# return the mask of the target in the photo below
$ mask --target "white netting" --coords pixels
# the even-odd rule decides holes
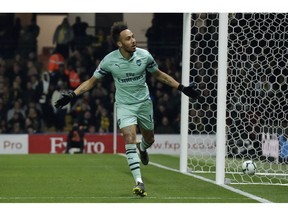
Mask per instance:
[[[288,142],[282,142],[281,134],[288,136],[288,89],[287,78],[288,72],[287,68],[288,60],[288,14],[270,13],[238,13],[229,15],[228,34],[228,53],[226,126],[227,138],[227,154],[225,162],[225,177],[231,179],[231,183],[253,183],[288,184]],[[203,96],[199,101],[190,103],[189,122],[189,134],[199,134],[206,137],[203,143],[210,139],[210,147],[215,141],[217,115],[217,78],[218,56],[218,36],[219,14],[203,13],[201,14],[192,14],[191,27],[191,46],[190,71],[191,79],[198,83]],[[193,172],[215,172],[215,151],[204,148],[196,154],[191,154],[188,163],[189,169]],[[256,175],[243,175],[241,168],[243,161],[252,159],[256,163],[257,167]],[[192,143],[203,136],[189,136]]]

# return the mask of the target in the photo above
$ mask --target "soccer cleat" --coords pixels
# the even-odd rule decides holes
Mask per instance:
[[[137,182],[137,184],[133,189],[133,194],[138,195],[136,196],[140,196],[142,197],[147,196],[147,192],[145,190],[144,183]]]
[[[146,150],[145,151],[141,151],[140,147],[140,143],[139,141],[136,145],[139,152],[141,161],[143,165],[147,165],[149,162],[149,158],[148,154]]]

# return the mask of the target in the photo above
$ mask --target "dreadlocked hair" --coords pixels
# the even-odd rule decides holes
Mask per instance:
[[[128,29],[128,27],[126,23],[122,22],[116,22],[112,25],[111,30],[111,37],[114,44],[116,44],[118,42],[120,35],[120,33],[124,30]]]

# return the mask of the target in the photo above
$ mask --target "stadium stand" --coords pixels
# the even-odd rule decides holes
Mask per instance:
[[[23,46],[17,42],[15,47],[9,49],[9,42],[7,47],[0,47],[2,55],[0,55],[0,133],[16,134],[23,133],[34,133],[67,132],[72,129],[70,128],[75,121],[84,126],[86,133],[108,133],[113,131],[113,115],[114,93],[115,89],[111,78],[106,78],[100,82],[95,88],[88,93],[77,98],[65,112],[61,113],[55,109],[51,101],[53,94],[70,89],[75,88],[75,84],[67,71],[68,67],[72,72],[77,74],[77,78],[82,82],[92,75],[101,59],[98,57],[104,55],[113,49],[109,43],[109,36],[101,35],[103,38],[96,48],[94,43],[95,39],[91,38],[90,42],[86,40],[83,46],[77,41],[78,46],[71,50],[68,58],[62,60],[55,66],[55,55],[57,55],[57,49],[47,50],[41,54],[37,55],[35,47],[38,40],[31,41],[31,47]],[[178,92],[159,83],[148,74],[147,80],[151,93],[151,97],[154,103],[155,121],[155,129],[160,133],[179,133],[179,129],[180,125],[179,120],[180,105]],[[179,58],[179,51],[182,44],[178,43],[179,45],[174,48],[178,53],[171,55],[171,49],[168,53],[163,52],[161,56],[156,54],[154,56],[160,68],[179,80],[181,79],[181,67]],[[30,28],[21,25],[21,20],[17,19],[17,26],[19,33],[17,41],[25,40],[26,34],[23,33]],[[4,55],[5,51],[4,49],[9,50],[9,55]],[[2,35],[1,41],[6,40]],[[156,43],[159,47],[160,50],[162,45]],[[51,60],[53,64],[51,67]]]

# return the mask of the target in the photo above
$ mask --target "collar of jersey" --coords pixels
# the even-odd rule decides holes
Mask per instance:
[[[120,49],[118,49],[118,56],[119,58],[127,61],[131,61],[135,58],[137,49],[136,47],[136,51],[132,54],[131,58],[127,60],[125,57],[123,57],[120,51]]]

